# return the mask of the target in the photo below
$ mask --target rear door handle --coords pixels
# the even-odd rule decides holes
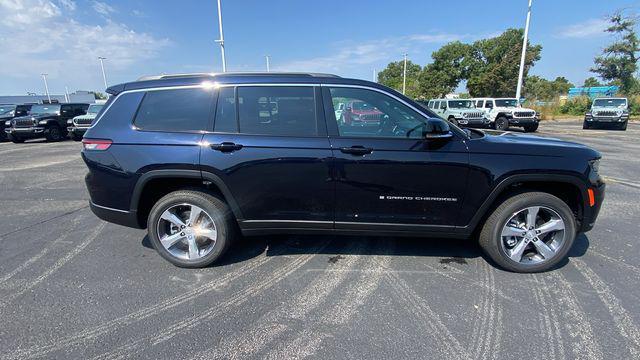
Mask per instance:
[[[217,144],[212,144],[210,145],[212,149],[222,152],[231,152],[236,151],[242,149],[243,145],[234,143],[232,142],[225,142]]]
[[[357,146],[345,147],[341,147],[340,150],[341,152],[349,154],[362,156],[367,154],[371,154],[373,151],[373,149],[364,147],[365,146],[355,145]]]

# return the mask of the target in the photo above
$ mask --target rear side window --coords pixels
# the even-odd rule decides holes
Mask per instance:
[[[140,106],[134,122],[135,126],[143,130],[165,131],[169,132],[192,131],[197,131],[206,130],[211,109],[213,90],[201,88],[192,88],[188,89],[181,89],[150,91],[146,93]]]
[[[251,134],[281,136],[317,136],[318,132],[315,106],[314,87],[298,86],[291,87],[281,86],[257,86],[255,87],[237,87],[239,129],[240,133]]]
[[[220,89],[216,108],[216,112],[214,130],[215,132],[228,133],[238,133],[236,115],[235,96],[234,87],[224,87]]]

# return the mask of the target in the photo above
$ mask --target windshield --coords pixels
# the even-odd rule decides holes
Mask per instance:
[[[626,99],[595,99],[593,105],[595,107],[613,107],[622,108],[626,107],[627,102]]]
[[[496,106],[499,107],[516,107],[517,105],[517,100],[515,99],[496,99],[495,102]]]
[[[104,105],[90,105],[87,111],[87,114],[96,114],[102,109]]]
[[[352,104],[352,108],[353,110],[364,111],[377,111],[377,109],[373,106],[367,103],[363,102],[353,102]]]
[[[60,111],[60,105],[50,105],[46,104],[48,105],[35,105],[31,107],[30,113],[31,115],[48,114],[58,114]]]
[[[9,115],[11,115],[14,110],[15,110],[16,106],[14,105],[0,105],[0,116]]]
[[[453,101],[448,101],[448,107],[451,108],[471,108],[475,107],[473,101],[469,100],[457,100]]]

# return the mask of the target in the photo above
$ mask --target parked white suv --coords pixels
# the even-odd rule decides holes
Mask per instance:
[[[525,132],[536,132],[539,122],[538,115],[535,110],[521,107],[518,106],[518,101],[514,98],[475,98],[474,100],[477,108],[481,108],[485,110],[485,117],[489,120],[492,127],[498,130],[507,130],[510,126],[523,127]]]
[[[470,126],[483,127],[488,125],[489,121],[485,117],[484,109],[476,109],[475,102],[469,99],[432,99],[427,102],[425,101],[417,101],[421,104],[436,113],[439,117],[459,126]]]

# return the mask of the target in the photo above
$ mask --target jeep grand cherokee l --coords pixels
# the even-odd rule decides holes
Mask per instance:
[[[86,177],[92,211],[101,219],[128,226],[148,229],[149,238],[159,254],[177,266],[202,268],[218,259],[238,236],[292,233],[318,233],[451,238],[479,237],[481,248],[499,265],[511,271],[530,272],[547,270],[565,258],[577,234],[592,229],[604,197],[605,185],[598,173],[600,153],[580,144],[533,136],[502,133],[494,136],[479,130],[460,130],[396,91],[371,82],[318,74],[224,74],[160,76],[110,87],[111,99],[84,137],[82,155],[89,171]],[[382,113],[378,126],[350,126],[338,121],[335,115],[337,103],[363,102]],[[263,111],[265,104],[278,111]]]

